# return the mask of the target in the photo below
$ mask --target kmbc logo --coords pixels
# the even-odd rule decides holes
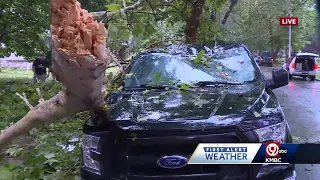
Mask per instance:
[[[281,163],[282,161],[280,155],[281,154],[287,154],[287,150],[283,148],[280,148],[280,143],[278,142],[269,142],[267,143],[266,144],[266,155],[265,153],[266,158],[266,162],[275,163]]]

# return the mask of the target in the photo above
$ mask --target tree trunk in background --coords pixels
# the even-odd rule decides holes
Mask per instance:
[[[277,46],[275,50],[273,50],[273,54],[274,62],[275,63],[279,62],[277,60],[277,56],[280,50],[280,47]]]
[[[231,14],[232,11],[235,6],[238,2],[238,0],[231,0],[228,11],[226,12],[221,24],[224,25],[226,24],[227,20]]]
[[[194,0],[192,4],[191,3],[192,9],[191,14],[188,18],[186,24],[185,34],[186,38],[186,42],[190,44],[191,43],[195,43],[197,40],[197,34],[198,28],[200,24],[200,20],[203,10],[203,8],[205,4],[205,0]]]

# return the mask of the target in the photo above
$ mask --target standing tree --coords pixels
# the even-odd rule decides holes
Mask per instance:
[[[12,1],[1,1],[0,4],[0,58],[10,55],[11,52],[16,52],[16,53],[25,57],[28,59],[33,57],[37,55],[45,53],[46,47],[44,43],[44,32],[48,29],[49,25],[48,18],[48,14],[49,8],[47,0],[16,0]]]
[[[279,26],[279,18],[289,16],[289,12],[291,11],[292,16],[299,18],[299,26],[295,27],[292,27],[292,46],[294,51],[300,50],[307,42],[308,37],[314,33],[316,25],[315,22],[315,11],[312,7],[314,2],[310,0],[275,0],[271,1],[257,0],[249,0],[245,1],[240,1],[234,9],[233,15],[225,25],[226,28],[224,33],[228,40],[244,42],[252,51],[262,51],[267,50],[274,53],[274,56],[288,45],[288,27]]]

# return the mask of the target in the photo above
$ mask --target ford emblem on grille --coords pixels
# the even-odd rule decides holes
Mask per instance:
[[[187,165],[188,163],[188,159],[182,156],[177,155],[174,155],[170,156],[164,156],[159,159],[158,159],[157,163],[160,167],[168,169],[176,169],[181,168]]]

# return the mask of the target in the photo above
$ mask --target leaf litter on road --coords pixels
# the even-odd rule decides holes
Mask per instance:
[[[255,117],[261,117],[260,113],[259,113],[256,111],[253,112],[253,113]]]

